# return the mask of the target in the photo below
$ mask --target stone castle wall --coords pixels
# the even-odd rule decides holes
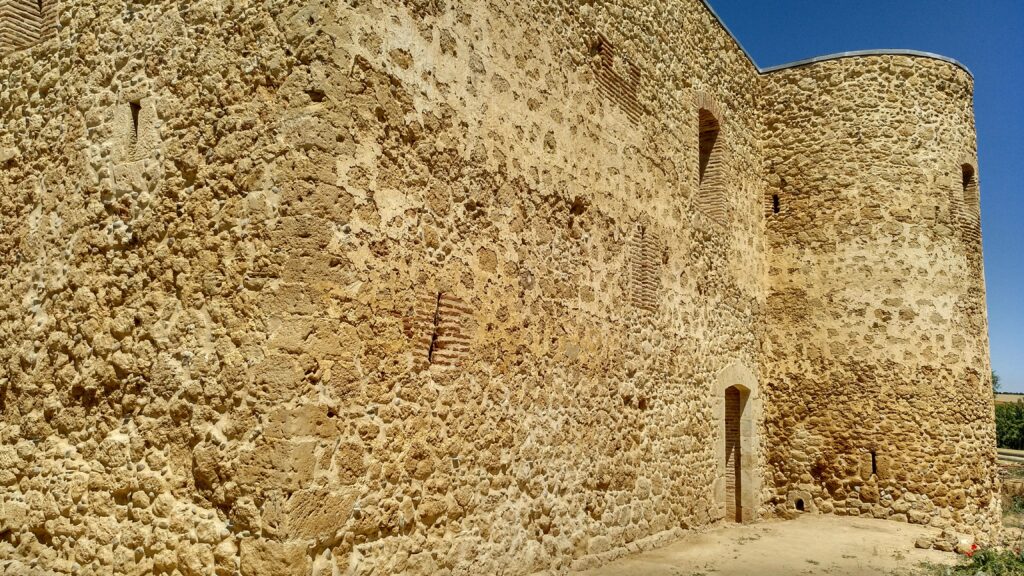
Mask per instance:
[[[839,211],[833,223],[795,216],[798,206],[818,212],[851,168],[828,160],[806,169],[814,144],[784,122],[801,121],[803,81],[835,69],[857,72],[860,59],[763,76],[699,1],[581,3],[413,0],[149,3],[104,0],[60,3],[57,35],[6,55],[0,63],[9,79],[0,93],[0,273],[5,315],[0,325],[0,556],[24,573],[135,574],[526,573],[586,567],[726,516],[725,394],[734,385],[745,395],[738,435],[744,521],[784,512],[795,490],[817,506],[853,513],[832,485],[892,495],[897,488],[930,498],[927,520],[987,529],[991,424],[982,404],[956,388],[956,379],[987,375],[980,270],[955,268],[968,255],[943,228],[942,204],[929,221],[914,203],[924,184],[901,189],[895,209],[878,185],[850,205],[880,228],[908,219],[900,257],[944,253],[926,273],[913,268],[915,300],[940,299],[913,328],[933,330],[934,359],[889,358],[888,334],[866,345],[865,375],[891,366],[899,376],[877,383],[903,401],[917,373],[937,384],[936,439],[958,438],[934,477],[878,478],[856,485],[837,463],[871,444],[907,424],[877,401],[888,422],[864,438],[838,410],[826,421],[801,411],[828,385],[854,393],[848,380],[810,372],[821,354],[794,346],[826,319],[840,342],[866,337],[837,319],[795,301],[786,286],[818,286],[816,272],[779,265],[846,266],[814,241],[849,233]],[[936,114],[957,110],[952,127],[935,118],[936,140],[917,166],[930,188],[956,191],[945,155],[971,150],[970,82],[950,65],[905,59],[922,82],[945,82],[952,94],[934,103]],[[849,257],[873,272],[891,232],[870,232]],[[913,457],[934,444],[902,441],[877,453],[880,464]],[[780,189],[784,212],[766,217],[766,199]],[[824,193],[789,198],[804,177]],[[831,97],[866,98],[843,81]],[[949,477],[962,484],[957,495],[936,493]],[[906,138],[878,141],[897,153]],[[901,178],[883,161],[879,177]]]

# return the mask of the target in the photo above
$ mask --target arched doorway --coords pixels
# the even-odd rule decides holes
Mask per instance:
[[[762,409],[757,380],[752,371],[740,362],[721,370],[711,391],[714,421],[716,474],[713,490],[717,511],[716,518],[732,522],[751,522],[757,520],[760,492],[758,424],[762,417]]]

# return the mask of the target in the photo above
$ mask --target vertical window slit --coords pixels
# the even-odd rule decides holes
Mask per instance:
[[[438,328],[440,317],[440,309],[442,293],[438,293],[436,301],[435,310],[433,317],[431,339],[428,351],[428,364],[432,364],[435,350],[438,338]]]
[[[871,456],[871,475],[877,475],[877,456],[876,451],[873,450],[870,452]]]
[[[962,166],[962,184],[966,193],[971,184],[973,183],[974,177],[974,171],[973,166],[966,164]]]
[[[976,172],[974,166],[970,164],[963,164],[962,169],[962,197],[960,219],[961,227],[966,237],[975,240],[980,240],[980,200],[979,189]]]
[[[699,176],[697,206],[707,216],[718,225],[726,225],[727,215],[727,202],[723,172],[724,168],[722,157],[724,142],[720,140],[721,125],[718,118],[709,110],[701,108],[698,115],[699,132],[698,145],[698,172]]]
[[[631,121],[638,122],[645,111],[638,98],[638,93],[641,77],[641,72],[639,68],[621,54],[616,54],[615,48],[604,35],[599,34],[590,45],[590,54],[594,62],[598,90],[600,94],[620,107]]]
[[[774,214],[779,214],[780,210],[780,199],[778,194],[774,194],[772,197],[772,209]]]
[[[133,131],[132,135],[134,140],[138,140],[139,122],[139,117],[141,110],[141,106],[140,102],[134,101],[130,103],[130,107],[132,119],[133,127]]]
[[[719,134],[719,124],[716,118],[709,112],[702,109],[699,114],[699,178],[701,186],[705,185],[708,170]]]

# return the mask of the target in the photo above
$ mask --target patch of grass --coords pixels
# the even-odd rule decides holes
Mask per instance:
[[[1004,527],[1024,527],[1024,498],[1017,496],[1008,496],[1004,495],[1002,499],[1003,519],[1002,517]]]
[[[1011,497],[1009,509],[1005,511],[1005,513],[1012,514],[1024,514],[1024,497],[1016,495]]]

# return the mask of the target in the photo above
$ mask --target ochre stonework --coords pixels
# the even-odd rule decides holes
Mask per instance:
[[[8,574],[452,574],[524,574],[585,568],[715,523],[809,513],[864,515],[949,528],[989,540],[999,528],[971,76],[955,63],[925,55],[868,53],[761,72],[700,0],[465,0],[152,0],[0,0],[0,311],[0,567]]]

